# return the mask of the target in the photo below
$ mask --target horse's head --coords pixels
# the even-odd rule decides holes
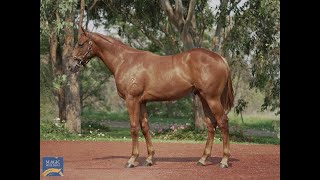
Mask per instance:
[[[81,26],[81,32],[79,36],[78,37],[78,41],[74,48],[73,53],[73,59],[78,62],[76,62],[71,68],[71,71],[75,73],[76,72],[78,72],[81,66],[85,66],[89,61],[91,58],[95,56],[95,54],[93,50],[93,43],[92,36],[92,32],[86,32]]]

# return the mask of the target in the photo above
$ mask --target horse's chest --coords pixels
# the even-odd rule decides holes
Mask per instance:
[[[120,77],[116,79],[116,85],[119,96],[123,98],[128,94],[134,95],[134,96],[138,95],[142,93],[143,89],[142,87],[144,86],[143,83],[144,83],[141,79],[136,76],[120,76]]]

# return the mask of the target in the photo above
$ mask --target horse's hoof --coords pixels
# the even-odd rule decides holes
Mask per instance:
[[[154,164],[152,162],[146,161],[144,162],[144,166],[152,166]]]
[[[206,165],[201,162],[199,160],[197,163],[197,166],[204,166]]]
[[[125,166],[125,168],[133,168],[135,166],[133,164],[127,163]]]
[[[219,163],[219,167],[222,168],[228,168],[228,164],[225,164]]]

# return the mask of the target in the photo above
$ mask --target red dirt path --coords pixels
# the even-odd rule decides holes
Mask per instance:
[[[99,142],[77,141],[41,141],[40,146],[40,173],[42,173],[42,156],[60,156],[64,157],[64,177],[45,177],[41,174],[41,179],[75,179],[79,180],[84,179],[92,180],[101,179],[131,179],[146,179],[150,180],[155,179],[234,179],[280,179],[280,145],[257,145],[231,144],[231,156],[229,160],[229,168],[222,169],[216,165],[221,161],[222,152],[222,144],[213,144],[212,157],[208,159],[206,166],[196,166],[196,163],[202,154],[205,144],[175,143],[153,143],[156,151],[155,158],[155,165],[149,167],[141,166],[147,156],[145,143],[140,142],[140,156],[138,160],[139,166],[130,169],[124,168],[131,152],[131,142]]]

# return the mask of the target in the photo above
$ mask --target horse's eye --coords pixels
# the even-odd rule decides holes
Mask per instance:
[[[78,44],[78,45],[81,49],[83,46],[83,44]]]

